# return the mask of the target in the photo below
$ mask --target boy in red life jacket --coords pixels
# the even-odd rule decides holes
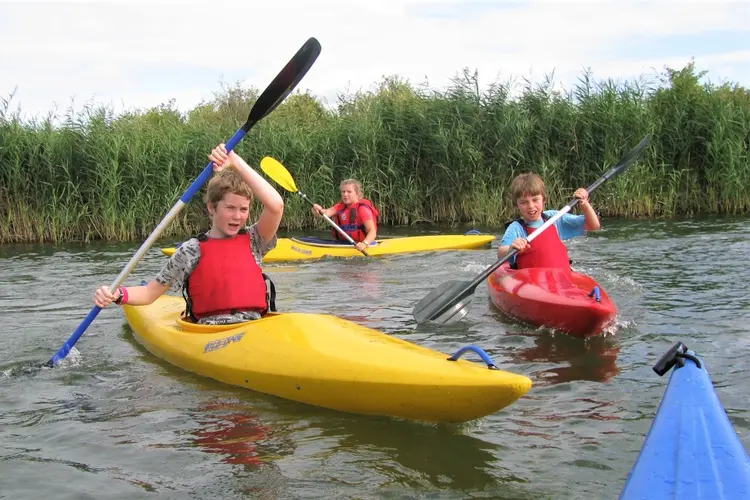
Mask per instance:
[[[357,243],[356,248],[360,251],[365,250],[377,238],[377,217],[379,213],[372,203],[363,197],[360,183],[354,179],[346,179],[340,185],[340,190],[342,201],[329,208],[324,209],[316,203],[313,207],[314,213],[331,217],[334,222]],[[346,241],[340,233],[334,229],[332,233],[337,240]]]
[[[512,181],[511,194],[519,210],[521,217],[509,224],[502,239],[497,255],[500,259],[513,248],[519,251],[511,260],[511,266],[518,269],[535,267],[558,268],[570,269],[570,262],[566,246],[561,241],[582,235],[587,231],[600,230],[600,222],[588,199],[588,191],[581,187],[573,195],[580,200],[578,204],[584,215],[575,215],[567,213],[529,243],[526,238],[548,219],[556,214],[557,210],[544,210],[546,195],[544,181],[536,174],[529,173],[519,175]]]
[[[111,291],[108,286],[102,286],[94,293],[94,303],[102,309],[114,301],[119,304],[144,305],[150,304],[170,289],[174,291],[182,290],[188,304],[187,312],[191,319],[202,324],[226,324],[258,319],[269,309],[265,282],[260,266],[263,256],[277,245],[276,235],[283,213],[284,203],[278,192],[258,173],[233,151],[227,154],[225,144],[219,144],[210,155],[215,174],[209,182],[204,199],[211,219],[211,230],[188,240],[181,245],[153,280],[143,286],[124,287]],[[263,209],[256,223],[246,227],[254,195],[262,203]]]

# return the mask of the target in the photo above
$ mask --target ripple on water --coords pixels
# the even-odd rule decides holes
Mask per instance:
[[[46,361],[70,335],[91,307],[91,293],[97,285],[109,283],[139,245],[100,244],[59,247],[0,247],[0,336],[0,452],[2,492],[15,498],[144,498],[154,493],[172,498],[616,498],[648,431],[668,379],[655,376],[650,366],[678,339],[697,351],[707,364],[718,394],[746,446],[750,443],[750,365],[748,361],[750,300],[741,287],[750,277],[743,263],[750,249],[750,223],[744,218],[704,221],[605,221],[605,231],[570,244],[575,267],[596,278],[618,304],[616,323],[604,335],[583,341],[542,328],[531,328],[501,316],[491,305],[484,286],[478,286],[468,317],[454,325],[416,325],[411,313],[413,305],[438,285],[451,280],[470,280],[496,260],[496,249],[403,255],[368,261],[351,259],[268,267],[277,285],[279,309],[333,314],[449,354],[468,343],[483,347],[501,368],[531,377],[534,385],[527,395],[499,413],[462,425],[428,425],[393,419],[347,415],[226,386],[170,366],[136,345],[118,309],[104,311],[77,344],[72,356],[56,369],[41,369],[30,360]],[[162,267],[166,259],[156,250],[148,252],[128,282],[150,278]],[[44,294],[29,294],[29,289],[45,290]]]

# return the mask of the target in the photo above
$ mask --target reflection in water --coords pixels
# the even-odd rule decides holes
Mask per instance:
[[[239,403],[213,403],[200,408],[192,415],[202,426],[191,432],[193,444],[205,452],[223,455],[222,463],[243,465],[253,470],[271,463],[286,477],[294,477],[299,464],[316,463],[325,473],[326,481],[342,485],[365,485],[371,490],[396,487],[399,492],[405,488],[422,491],[446,490],[452,492],[496,492],[498,498],[505,498],[510,493],[512,498],[526,498],[512,490],[529,479],[518,475],[516,463],[503,464],[504,446],[468,435],[473,424],[457,425],[433,425],[380,417],[355,416],[271,398],[274,403],[273,415],[279,426],[278,430],[263,424],[268,410],[255,410]],[[363,467],[368,473],[362,476]],[[255,402],[265,399],[262,395]]]
[[[533,341],[534,346],[512,349],[509,354],[516,364],[522,364],[532,362],[554,363],[559,365],[534,372],[535,378],[535,385],[541,384],[550,385],[580,380],[585,380],[599,382],[607,382],[620,373],[616,360],[620,349],[618,341],[612,336],[604,335],[582,339],[559,333],[555,333],[544,329],[536,331],[514,332],[507,335],[521,336]],[[565,362],[568,366],[558,366]]]
[[[440,425],[436,426],[389,419],[374,418],[344,419],[331,419],[321,427],[322,437],[331,437],[338,440],[335,453],[344,461],[346,456],[369,455],[367,467],[371,472],[387,478],[387,482],[411,486],[436,486],[462,490],[482,490],[506,482],[524,482],[525,480],[506,471],[499,463],[502,447],[465,434],[460,427]],[[345,469],[340,469],[342,474],[346,474]]]
[[[272,429],[262,424],[259,418],[245,407],[235,404],[215,403],[198,408],[195,419],[202,426],[191,433],[195,438],[191,441],[205,452],[225,455],[221,461],[230,464],[242,464],[252,466],[257,466],[279,457],[265,447],[264,443],[272,437]]]

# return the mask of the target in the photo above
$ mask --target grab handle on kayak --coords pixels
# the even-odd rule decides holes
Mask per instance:
[[[593,290],[587,295],[590,297],[594,297],[597,302],[601,302],[601,294],[599,286],[594,286]]]
[[[670,348],[654,366],[653,369],[659,376],[662,376],[670,370],[676,363],[680,367],[684,366],[685,359],[689,359],[695,363],[698,368],[702,367],[700,360],[681,342],[678,342]]]
[[[489,369],[498,370],[497,366],[496,366],[491,358],[484,350],[477,346],[473,345],[469,345],[461,348],[457,351],[450,357],[446,360],[452,361],[456,361],[466,352],[470,351],[474,352],[479,355],[482,359],[487,365]]]

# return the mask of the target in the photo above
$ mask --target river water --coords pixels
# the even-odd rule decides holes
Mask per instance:
[[[447,353],[469,343],[484,347],[500,368],[529,376],[535,385],[524,398],[496,414],[463,425],[433,425],[335,412],[227,386],[172,367],[140,348],[118,308],[104,310],[86,332],[69,358],[56,369],[33,368],[48,359],[71,334],[90,309],[94,286],[111,282],[137,248],[138,244],[0,246],[0,499],[57,498],[249,498],[272,499],[303,498],[616,498],[644,440],[668,379],[655,376],[650,366],[678,339],[704,358],[722,401],[746,448],[750,448],[750,295],[745,288],[750,281],[750,221],[745,218],[713,218],[670,221],[604,220],[604,230],[568,244],[575,268],[596,278],[620,307],[616,326],[606,335],[584,341],[514,323],[493,310],[485,286],[478,287],[470,314],[458,325],[417,327],[410,313],[414,303],[439,284],[454,279],[472,279],[495,260],[495,249],[403,255],[368,261],[361,259],[265,265],[277,285],[279,310],[331,313]],[[153,248],[126,283],[152,278],[166,259]],[[432,228],[428,232],[461,233],[467,228]],[[423,234],[428,230],[413,229],[383,232]]]

